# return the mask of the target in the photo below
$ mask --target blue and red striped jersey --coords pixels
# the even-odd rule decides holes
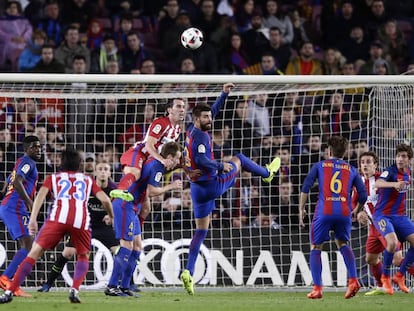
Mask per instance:
[[[332,159],[324,160],[317,163],[313,166],[305,180],[301,192],[308,193],[316,180],[318,180],[319,192],[318,201],[315,210],[315,216],[339,215],[349,217],[352,211],[352,201],[351,194],[353,186],[359,194],[357,202],[364,204],[367,199],[367,193],[363,182],[356,168],[345,161],[341,159],[334,158]]]
[[[410,185],[411,181],[411,169],[404,172],[400,171],[395,164],[394,165],[387,167],[380,176],[379,178],[384,180],[388,182],[392,182],[405,181],[407,186],[402,190],[398,191],[394,188],[382,188],[378,189],[378,201],[375,207],[375,213],[379,213],[383,215],[406,215],[406,195]]]

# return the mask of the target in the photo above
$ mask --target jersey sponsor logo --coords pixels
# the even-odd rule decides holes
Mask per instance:
[[[160,172],[158,172],[155,176],[155,180],[156,182],[160,182],[163,174]]]
[[[159,134],[162,128],[160,124],[157,124],[153,129],[153,133],[158,134]]]
[[[198,147],[198,152],[201,153],[206,153],[206,147],[202,144],[201,143]]]
[[[389,174],[389,172],[388,171],[384,171],[380,176],[382,178],[387,178]]]
[[[21,169],[21,171],[25,174],[27,174],[30,170],[30,166],[29,164],[25,164]]]

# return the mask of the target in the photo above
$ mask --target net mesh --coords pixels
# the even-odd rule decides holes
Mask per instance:
[[[357,155],[368,149],[375,150],[379,156],[381,169],[393,162],[396,143],[404,142],[411,143],[413,137],[413,87],[406,85],[388,85],[348,83],[339,84],[307,83],[237,83],[219,116],[215,119],[212,134],[216,160],[226,160],[240,151],[264,166],[276,156],[282,157],[282,165],[277,177],[270,185],[265,184],[256,176],[242,172],[234,187],[217,200],[208,236],[200,253],[194,277],[197,284],[227,286],[311,286],[311,277],[308,263],[309,253],[309,226],[317,194],[317,186],[311,190],[306,229],[298,227],[298,195],[304,179],[311,166],[326,156],[326,140],[331,135],[339,133],[350,140],[345,159],[357,167]],[[164,114],[166,103],[174,98],[184,98],[187,105],[186,126],[191,122],[191,109],[199,102],[213,103],[222,90],[222,83],[144,83],[121,83],[114,79],[114,83],[94,83],[81,81],[65,83],[41,82],[4,82],[0,84],[1,116],[0,138],[2,159],[0,170],[0,183],[4,181],[22,151],[20,140],[30,132],[40,136],[45,156],[38,164],[40,185],[45,175],[56,171],[60,163],[59,151],[70,143],[80,150],[95,153],[97,162],[104,160],[112,162],[112,177],[117,183],[122,176],[118,157],[133,143],[142,139],[151,120]],[[144,227],[143,234],[145,249],[134,277],[137,283],[149,285],[179,285],[179,272],[184,264],[194,226],[188,183],[184,182],[184,189],[151,199],[152,212]],[[84,285],[93,288],[102,287],[109,278],[112,258],[99,242],[95,242],[89,271]],[[347,281],[345,265],[333,242],[325,244],[323,281],[326,286],[345,286]],[[355,251],[359,276],[364,286],[373,286],[373,280],[364,261],[367,229],[354,222],[351,245]],[[60,244],[57,250],[46,252],[24,285],[37,286],[43,282],[57,254],[64,247]],[[3,270],[14,254],[17,246],[0,223],[0,241],[5,250],[0,250],[0,262]],[[63,277],[56,285],[68,286],[73,270],[73,264],[68,264]],[[180,170],[164,177],[166,181],[186,178]],[[412,192],[408,193],[408,212],[412,214]],[[46,217],[47,211],[46,205],[42,217]]]

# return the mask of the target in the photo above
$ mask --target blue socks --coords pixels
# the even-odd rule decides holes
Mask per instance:
[[[126,268],[122,277],[120,288],[129,288],[131,280],[132,277],[134,272],[137,265],[137,261],[138,261],[140,255],[140,251],[133,250],[130,255],[129,258],[128,264]]]
[[[340,248],[340,251],[344,259],[344,261],[348,271],[348,277],[351,278],[356,278],[357,276],[356,266],[355,261],[355,257],[353,252],[349,245],[345,245]]]
[[[3,274],[4,275],[11,279],[13,278],[16,271],[18,267],[21,263],[26,257],[28,253],[28,250],[22,248],[17,251],[12,260],[5,270]]]
[[[322,286],[322,267],[321,254],[321,250],[316,249],[312,249],[310,253],[310,267],[314,285],[318,286]]]
[[[392,264],[394,253],[391,253],[386,250],[384,250],[383,255],[383,275],[389,277],[390,275],[390,270],[392,266]]]
[[[118,283],[127,267],[129,262],[129,258],[132,252],[132,251],[126,248],[121,246],[118,251],[114,258],[114,264],[112,273],[109,281],[108,286],[113,287],[117,287]]]
[[[188,260],[186,268],[187,269],[189,270],[191,275],[193,275],[196,261],[201,245],[206,237],[209,230],[205,229],[196,229],[195,233],[192,239],[189,249],[189,253]]]
[[[269,177],[270,175],[269,171],[265,168],[259,165],[244,155],[240,153],[236,155],[239,159],[241,163],[242,168],[248,171],[265,178]]]

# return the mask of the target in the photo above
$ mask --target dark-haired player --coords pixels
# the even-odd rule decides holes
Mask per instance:
[[[345,264],[347,268],[349,280],[348,288],[345,295],[346,300],[352,297],[360,290],[360,285],[358,281],[354,254],[348,243],[350,239],[352,222],[352,207],[351,192],[354,186],[359,196],[357,210],[361,210],[367,199],[367,193],[364,185],[356,168],[342,159],[348,146],[348,140],[340,136],[332,136],[328,141],[328,149],[329,159],[324,160],[317,163],[313,166],[304,181],[300,195],[300,201],[299,220],[302,227],[304,226],[305,206],[309,192],[316,180],[318,180],[319,188],[318,202],[315,208],[315,212],[312,221],[310,232],[310,241],[311,245],[310,260],[310,267],[314,285],[312,291],[306,296],[310,299],[322,299],[322,267],[321,254],[323,243],[330,240],[330,231],[333,231],[335,235],[335,242],[344,259]]]
[[[29,232],[34,235],[38,232],[37,218],[44,201],[50,192],[55,199],[49,215],[36,238],[29,253],[19,266],[9,287],[0,298],[0,303],[7,303],[12,301],[13,293],[30,273],[36,262],[46,250],[54,249],[65,235],[69,235],[72,243],[76,250],[77,258],[72,285],[69,292],[69,299],[71,303],[80,303],[78,291],[88,271],[91,242],[90,215],[86,206],[91,193],[102,203],[109,216],[113,218],[112,208],[110,199],[91,177],[79,172],[82,161],[80,153],[74,150],[64,150],[62,154],[61,172],[50,175],[46,178],[35,199],[28,226]]]
[[[36,186],[38,178],[38,173],[35,162],[41,158],[41,145],[38,137],[34,136],[26,136],[23,140],[24,155],[18,159],[12,171],[7,180],[7,186],[5,195],[0,206],[0,217],[3,221],[10,235],[13,240],[19,240],[20,248],[14,256],[12,260],[0,277],[0,286],[3,290],[7,289],[18,267],[31,249],[33,241],[33,237],[29,234],[27,226],[29,217],[29,213],[32,209],[33,203],[33,198],[36,190]],[[16,288],[13,294],[16,296],[30,296],[22,291],[20,288]]]
[[[211,130],[213,118],[218,114],[224,104],[224,100],[218,100],[225,94],[227,95],[234,86],[231,82],[223,85],[223,92],[219,99],[211,106],[203,103],[196,105],[193,109],[193,127],[188,128],[185,149],[185,158],[187,169],[192,170],[201,170],[202,175],[191,179],[190,189],[194,208],[194,214],[196,225],[196,229],[191,242],[186,268],[181,272],[181,278],[184,288],[188,294],[194,295],[193,275],[196,261],[202,243],[207,236],[211,213],[215,207],[215,199],[219,197],[231,187],[233,186],[236,178],[242,168],[247,171],[255,173],[263,178],[264,181],[269,183],[280,167],[280,159],[276,158],[272,163],[265,168],[260,166],[242,154],[238,154],[231,158],[231,162],[219,162],[214,159],[212,147],[212,139],[209,131]]]

